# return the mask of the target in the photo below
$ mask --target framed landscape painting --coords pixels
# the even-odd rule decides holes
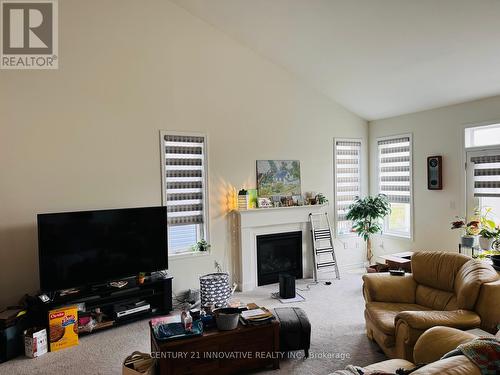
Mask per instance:
[[[257,184],[259,197],[269,197],[275,195],[284,196],[301,195],[300,167],[300,162],[296,160],[257,160]]]

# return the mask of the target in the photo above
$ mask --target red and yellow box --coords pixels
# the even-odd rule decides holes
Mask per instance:
[[[49,311],[49,335],[50,351],[56,351],[78,345],[78,313],[77,306],[68,306]]]

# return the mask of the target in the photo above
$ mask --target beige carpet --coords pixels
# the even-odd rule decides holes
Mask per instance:
[[[274,374],[327,374],[334,370],[343,368],[350,363],[365,365],[384,359],[377,347],[367,339],[364,332],[363,303],[361,288],[361,274],[344,273],[341,280],[335,280],[332,285],[314,285],[307,291],[299,291],[307,301],[289,305],[302,307],[307,313],[312,324],[311,359],[289,359],[282,361],[280,370],[260,372]],[[37,359],[18,358],[0,365],[0,374],[54,374],[77,375],[121,374],[121,363],[126,356],[135,350],[148,352],[150,348],[148,322],[145,320],[110,330],[82,337],[79,346],[58,352],[48,353]],[[268,307],[278,307],[289,306],[270,298],[270,293],[277,290],[277,284],[258,288],[250,293],[238,294],[237,298],[245,302],[253,302]],[[296,287],[304,288],[304,281],[299,280]]]

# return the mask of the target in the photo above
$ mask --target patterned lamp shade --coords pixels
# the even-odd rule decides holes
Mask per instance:
[[[229,282],[229,274],[225,273],[212,273],[200,277],[200,283],[201,305],[203,306],[207,303],[211,303],[215,304],[219,307],[223,307],[227,306],[227,302],[231,295],[231,288]]]

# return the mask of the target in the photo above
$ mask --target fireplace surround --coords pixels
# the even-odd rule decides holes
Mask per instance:
[[[293,232],[301,232],[302,277],[307,278],[312,276],[312,246],[309,221],[309,213],[324,212],[327,206],[319,205],[314,206],[306,206],[242,210],[234,212],[234,225],[232,241],[236,249],[236,255],[234,259],[236,268],[234,272],[236,282],[240,291],[250,291],[258,286],[257,253],[257,238],[261,236]]]

